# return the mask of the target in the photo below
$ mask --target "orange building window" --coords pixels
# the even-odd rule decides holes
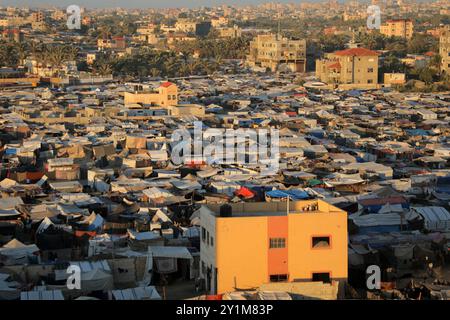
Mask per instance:
[[[313,236],[312,239],[312,244],[311,242],[312,249],[327,249],[331,248],[331,236]]]
[[[288,275],[286,274],[277,274],[275,275],[270,275],[270,282],[281,282],[288,281]]]
[[[331,276],[329,272],[321,272],[319,273],[312,273],[312,281],[315,282],[321,282],[319,281],[326,283],[330,283],[331,281]]]
[[[270,238],[269,244],[269,248],[272,249],[285,248],[286,246],[286,239],[284,238]]]

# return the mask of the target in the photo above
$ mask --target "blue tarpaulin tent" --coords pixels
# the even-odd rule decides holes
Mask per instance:
[[[430,136],[429,131],[421,129],[408,129],[404,131],[406,131],[408,135],[415,136]]]
[[[266,196],[268,196],[272,198],[287,198],[288,196],[293,200],[300,200],[309,198],[309,194],[306,192],[302,190],[274,190],[272,191],[266,192]]]
[[[361,91],[357,90],[351,90],[347,92],[347,95],[354,97],[357,97],[361,96]]]

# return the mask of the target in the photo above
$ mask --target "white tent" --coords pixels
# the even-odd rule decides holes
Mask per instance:
[[[19,283],[14,281],[7,281],[10,276],[9,274],[0,273],[0,300],[15,300],[19,298],[20,296],[20,291],[17,287],[19,286]]]
[[[20,297],[21,300],[64,300],[64,298],[61,290],[45,290],[41,291],[35,291],[21,292]]]
[[[156,232],[151,231],[145,232],[137,232],[133,230],[127,230],[128,235],[130,239],[139,241],[152,240],[161,238],[160,234]]]
[[[173,194],[167,190],[156,187],[151,187],[151,188],[143,190],[142,193],[150,199],[163,198],[168,198],[173,196]]]
[[[141,287],[131,288],[123,290],[114,290],[113,289],[112,294],[115,300],[161,300],[161,297],[154,286],[150,286],[146,287]]]
[[[186,247],[180,247],[158,246],[153,246],[148,248],[149,252],[151,253],[154,258],[169,258],[188,259],[192,259],[192,255]]]
[[[39,252],[39,248],[34,244],[30,245],[26,245],[15,239],[13,239],[1,248],[0,249],[0,256],[5,256],[6,260],[5,265],[11,265],[28,264],[28,257],[38,252]]]
[[[427,207],[415,207],[411,209],[421,215],[425,221],[425,227],[429,230],[435,231],[440,230],[450,230],[450,214],[445,208],[441,207],[433,206]]]

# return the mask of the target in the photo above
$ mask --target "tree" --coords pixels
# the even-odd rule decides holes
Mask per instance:
[[[420,80],[424,82],[428,85],[432,83],[433,82],[433,78],[435,75],[435,71],[428,67],[425,67],[418,70],[419,80]]]

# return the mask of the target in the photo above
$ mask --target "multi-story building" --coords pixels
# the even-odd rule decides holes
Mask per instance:
[[[175,24],[175,30],[179,32],[189,33],[193,33],[197,36],[206,36],[210,32],[212,25],[211,26],[211,21],[203,21],[197,22],[189,19],[183,18],[177,20]]]
[[[195,32],[196,24],[196,22],[186,18],[179,18],[175,24],[175,28],[177,32],[178,31],[188,33]]]
[[[326,54],[325,58],[316,61],[316,76],[322,81],[328,84],[339,85],[349,85],[349,87],[372,88],[376,87],[378,82],[378,53],[374,51],[364,48],[351,48]]]
[[[441,71],[447,73],[445,74],[450,74],[450,25],[448,25],[443,28],[442,29],[440,35],[439,50],[439,54],[441,57]]]
[[[45,17],[43,13],[44,12],[38,11],[37,12],[33,12],[30,17],[30,21],[32,22],[36,22],[36,23],[40,22],[44,22],[45,18]]]
[[[242,33],[242,29],[239,26],[235,25],[236,26],[226,28],[222,28],[218,29],[219,33],[219,36],[222,38],[236,38],[241,37]]]
[[[200,273],[205,282],[207,291],[211,294],[219,294],[240,289],[253,289],[271,282],[318,281],[329,282],[335,280],[347,281],[347,213],[321,200],[289,202],[289,210],[287,210],[287,202],[247,202],[221,206],[217,205],[203,206],[200,210],[201,236],[201,252]]]
[[[138,86],[134,89],[136,89],[134,93],[128,92],[124,92],[124,105],[136,104],[151,105],[156,106],[160,106],[164,107],[176,105],[178,104],[178,90],[177,86],[173,83],[169,82],[163,82],[158,89],[158,91],[144,90]]]
[[[408,19],[391,19],[393,20],[388,20],[383,24],[380,27],[380,33],[386,36],[391,37],[396,36],[394,37],[399,37],[408,39],[412,38],[413,34],[413,24],[412,20]]]
[[[6,29],[5,31],[4,29],[0,35],[3,40],[10,41],[18,42],[19,43],[23,41],[24,39],[24,34],[18,29]]]
[[[306,72],[306,40],[298,40],[290,39],[273,34],[268,34],[266,35],[259,35],[251,41],[249,55],[247,55],[246,63],[251,67],[261,67],[269,69],[273,72],[280,70],[282,65],[292,72]]]
[[[126,39],[123,37],[119,36],[115,36],[109,39],[98,39],[97,44],[99,50],[107,49],[111,49],[124,50],[126,47]]]
[[[217,28],[220,27],[225,26],[229,23],[229,19],[225,17],[217,17],[219,18],[215,18],[211,19],[211,23],[213,27]]]

